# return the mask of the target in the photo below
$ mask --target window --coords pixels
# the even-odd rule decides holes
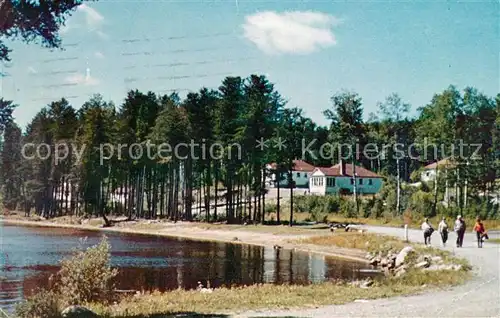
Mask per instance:
[[[372,179],[368,179],[368,185],[373,185],[373,180]]]
[[[351,178],[350,181],[351,185],[354,185],[354,178]]]
[[[330,187],[335,187],[335,178],[328,178],[327,181],[327,186]]]
[[[361,177],[359,180],[359,185],[363,185],[363,180]]]
[[[297,178],[300,178],[300,172],[297,172]]]

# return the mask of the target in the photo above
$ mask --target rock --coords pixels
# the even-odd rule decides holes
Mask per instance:
[[[369,264],[373,266],[377,266],[379,264],[380,260],[376,257],[372,258],[369,263]]]
[[[420,262],[415,265],[415,268],[427,268],[431,265],[430,264],[427,260],[423,260],[425,261]]]
[[[387,258],[383,258],[380,263],[380,266],[383,267],[387,267],[389,263],[389,260]]]
[[[395,276],[396,277],[400,277],[406,274],[407,270],[406,272],[406,269],[403,268],[403,269],[396,271]]]
[[[405,274],[406,274],[408,267],[408,265],[403,265],[399,267],[394,271],[394,275],[397,277],[399,277]]]
[[[404,264],[405,261],[407,256],[412,252],[414,252],[414,249],[410,246],[406,246],[408,247],[404,247],[398,254],[396,258],[395,266],[398,267]]]
[[[369,301],[365,299],[357,299],[355,300],[353,301],[355,302],[366,303]]]
[[[62,317],[67,318],[98,318],[99,316],[91,310],[85,307],[81,306],[74,305],[66,308],[61,312]]]
[[[365,256],[365,258],[371,260],[373,257],[372,253],[367,253]]]
[[[392,272],[388,267],[384,267],[384,274],[387,278],[388,277],[392,276]]]
[[[369,280],[362,282],[360,286],[362,288],[368,288],[373,285],[374,282],[370,280]]]
[[[392,269],[395,268],[395,258],[390,260],[388,265],[387,267],[388,269]]]
[[[442,257],[438,256],[433,257],[431,258],[431,262],[434,264],[439,264],[443,262],[443,261]]]

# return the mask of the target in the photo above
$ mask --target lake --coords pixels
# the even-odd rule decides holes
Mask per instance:
[[[125,234],[106,232],[111,246],[111,266],[119,268],[116,287],[125,290],[157,290],[164,291],[178,288],[191,289],[196,288],[198,281],[210,283],[211,287],[235,285],[248,285],[256,283],[286,283],[303,284],[334,279],[358,279],[373,275],[359,270],[371,268],[366,264],[301,252],[236,244],[210,242],[152,236]],[[1,249],[0,292],[0,308],[11,312],[15,304],[30,294],[35,288],[47,286],[49,276],[58,270],[59,261],[68,255],[83,242],[84,247],[97,244],[100,240],[104,232],[60,228],[38,227],[25,227],[1,224],[0,229]]]

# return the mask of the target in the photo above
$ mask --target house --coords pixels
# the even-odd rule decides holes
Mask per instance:
[[[307,188],[309,184],[309,177],[316,167],[302,160],[293,160],[292,180],[294,181],[295,187],[300,188]],[[275,187],[277,183],[276,173],[271,173],[266,179],[266,184],[272,187]],[[287,173],[285,172],[281,174],[279,182],[280,187],[289,187]],[[272,163],[267,165],[268,171],[272,171],[276,169],[276,163]]]
[[[444,159],[437,162],[435,162],[424,167],[422,172],[421,175],[421,181],[424,182],[431,182],[435,180],[436,179],[437,171],[446,169],[453,168],[455,167],[455,163],[449,159]]]
[[[421,176],[421,182],[434,182],[437,176],[444,171],[445,175],[445,184],[444,186],[445,190],[443,204],[447,205],[455,200],[457,193],[456,182],[449,183],[448,178],[446,178],[446,173],[447,175],[449,169],[454,169],[457,165],[457,163],[447,158],[441,160],[428,165],[424,167]]]
[[[321,195],[337,193],[346,193],[350,194],[354,192],[353,164],[347,164],[342,161],[342,162],[331,167],[319,167],[315,169],[311,175],[309,183],[309,190],[310,194]],[[356,177],[355,178],[357,185],[356,189],[358,194],[376,194],[381,190],[383,182],[383,177],[367,169],[356,165],[355,168]]]

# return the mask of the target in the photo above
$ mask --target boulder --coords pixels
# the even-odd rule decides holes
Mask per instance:
[[[75,305],[65,308],[61,313],[62,317],[65,318],[99,318],[99,317],[96,313],[86,307]]]
[[[389,262],[389,264],[387,266],[388,269],[394,269],[395,267],[395,257],[394,259],[390,259]]]
[[[395,261],[395,266],[397,267],[402,266],[405,262],[407,256],[412,252],[414,252],[414,251],[413,247],[409,246],[405,247],[398,253],[398,254]]]
[[[443,261],[442,257],[438,256],[433,257],[431,258],[431,262],[434,264],[439,264],[443,262]]]
[[[373,266],[377,266],[379,264],[380,260],[379,258],[375,257],[371,259],[369,263],[369,264]]]
[[[369,280],[362,282],[360,286],[362,288],[368,288],[373,285],[374,282],[372,280]]]
[[[383,267],[387,267],[389,263],[389,260],[386,258],[382,258],[381,263],[380,261],[380,266]]]
[[[423,260],[425,261],[420,262],[415,265],[415,268],[421,269],[422,268],[427,268],[431,265],[430,264],[427,260]]]
[[[400,277],[406,274],[406,269],[403,268],[401,269],[397,271],[396,270],[395,277]]]

